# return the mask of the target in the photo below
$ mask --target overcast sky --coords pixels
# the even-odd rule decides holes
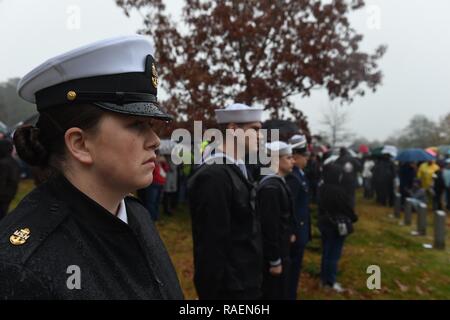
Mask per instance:
[[[389,49],[379,65],[384,73],[383,85],[374,93],[369,93],[364,97],[356,99],[353,104],[347,107],[351,117],[349,128],[357,134],[372,139],[384,139],[395,131],[406,126],[411,117],[416,114],[424,114],[435,120],[450,111],[450,21],[448,16],[450,11],[450,0],[366,0],[367,6],[351,16],[353,27],[364,35],[363,49],[372,51],[378,44],[387,44]],[[142,19],[137,13],[128,19],[112,0],[0,0],[0,82],[10,78],[23,76],[34,67],[50,57],[82,45],[104,38],[135,33],[142,25]],[[297,106],[308,116],[312,131],[317,132],[320,128],[320,120],[329,103],[326,93],[317,90],[310,99],[295,99]],[[176,18],[182,5],[182,0],[167,0],[169,10]]]

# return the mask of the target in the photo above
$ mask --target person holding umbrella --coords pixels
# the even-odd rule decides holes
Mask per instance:
[[[399,153],[399,154],[395,159],[400,162],[399,174],[400,184],[400,190],[402,205],[404,205],[406,199],[409,195],[413,187],[413,184],[417,176],[417,163],[426,161],[433,160],[433,157],[422,149],[416,149],[407,149]]]
[[[426,190],[428,198],[432,200],[433,194],[433,189],[432,191],[433,183],[433,177],[436,172],[440,169],[438,165],[436,164],[434,160],[429,159],[429,160],[425,162],[420,165],[417,173],[417,177],[421,182],[422,187]]]

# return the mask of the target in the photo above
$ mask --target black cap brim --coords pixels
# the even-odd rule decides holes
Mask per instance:
[[[293,148],[292,151],[293,154],[296,154],[304,156],[309,156],[310,154],[310,153],[307,148]]]
[[[121,105],[112,103],[104,102],[94,102],[92,104],[104,109],[114,112],[130,115],[139,116],[149,117],[165,121],[172,121],[173,117],[167,113],[162,110],[159,104],[150,102],[138,102],[122,104]]]

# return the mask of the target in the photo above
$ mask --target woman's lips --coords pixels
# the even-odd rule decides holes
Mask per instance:
[[[143,163],[143,165],[148,165],[152,167],[153,169],[155,166],[155,160],[156,159],[152,158],[148,160]]]

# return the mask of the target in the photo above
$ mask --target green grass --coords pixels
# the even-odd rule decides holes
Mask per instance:
[[[372,201],[365,200],[358,196],[357,201],[357,211],[360,217],[359,221],[355,226],[355,232],[347,239],[340,265],[338,280],[348,291],[343,294],[337,294],[319,289],[320,258],[321,252],[320,235],[318,229],[313,224],[313,240],[308,246],[305,257],[299,292],[299,299],[450,299],[450,232],[447,232],[447,250],[424,249],[423,244],[428,243],[433,244],[432,213],[429,212],[427,236],[423,237],[412,236],[410,232],[415,229],[415,219],[411,226],[403,226],[399,224],[399,220],[389,217],[393,209],[379,206]],[[193,267],[191,225],[188,210],[184,207],[180,207],[174,215],[170,217],[163,215],[157,224],[158,228],[176,268],[186,299],[193,299],[197,298],[193,282]],[[381,269],[381,290],[367,290],[366,281],[369,276],[366,271],[369,265],[378,265]],[[24,181],[21,185],[13,206],[33,187],[32,181]],[[313,208],[313,219],[315,222],[315,208]],[[446,225],[450,226],[450,218]]]
[[[12,202],[10,206],[10,210],[11,210],[16,207],[22,198],[34,188],[34,182],[31,180],[27,180],[22,180],[20,184],[19,185],[18,190],[16,196]]]

